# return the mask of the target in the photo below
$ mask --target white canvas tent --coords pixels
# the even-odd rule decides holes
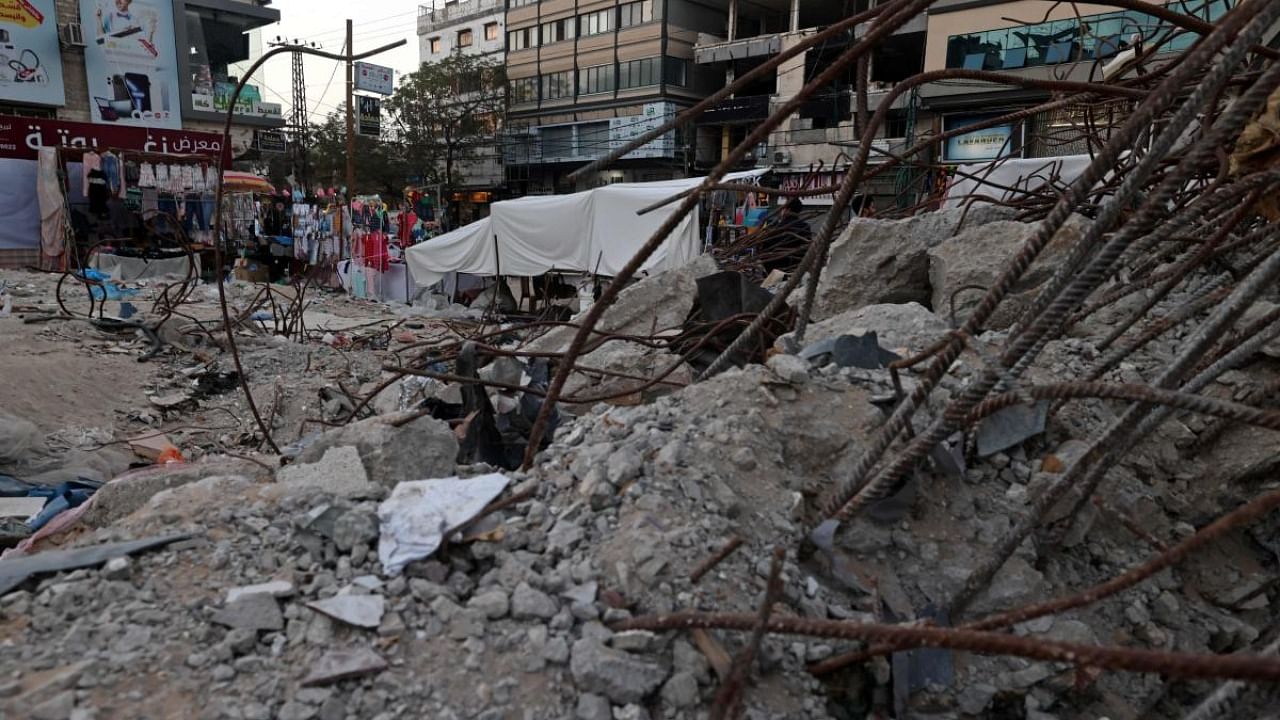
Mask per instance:
[[[450,272],[483,275],[537,276],[553,271],[595,273],[608,276],[620,271],[645,242],[674,214],[680,203],[675,202],[640,216],[635,212],[703,183],[703,177],[659,182],[616,184],[568,195],[535,196],[494,203],[489,217],[414,246],[405,253],[406,261],[417,287],[431,287]],[[654,272],[684,265],[700,253],[702,243],[696,211],[683,220],[641,269]],[[767,169],[728,174],[725,182],[748,181],[767,173]]]

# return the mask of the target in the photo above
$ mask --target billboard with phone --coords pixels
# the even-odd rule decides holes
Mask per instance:
[[[181,119],[173,5],[170,0],[80,0],[80,14],[86,42],[85,58],[91,118],[96,123],[177,129],[181,127]]]
[[[0,100],[15,103],[54,106],[65,105],[64,87],[54,0],[0,0]]]

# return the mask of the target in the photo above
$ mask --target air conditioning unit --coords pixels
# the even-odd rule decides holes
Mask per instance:
[[[783,151],[774,151],[772,154],[772,163],[775,165],[789,165],[791,161],[791,156],[789,152]]]
[[[81,23],[66,23],[59,26],[59,37],[62,45],[69,47],[85,47],[85,43],[83,31]]]

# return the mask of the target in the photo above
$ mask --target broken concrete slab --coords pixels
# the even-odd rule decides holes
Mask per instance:
[[[378,486],[370,482],[358,450],[350,446],[329,447],[320,459],[314,462],[302,462],[282,468],[277,472],[278,490],[286,494],[311,491],[354,499],[376,497],[380,494]]]
[[[323,433],[298,454],[297,464],[317,463],[332,448],[355,447],[370,481],[388,489],[400,483],[435,476],[446,476],[452,473],[458,451],[458,442],[453,432],[446,423],[426,416],[409,420],[410,415],[403,412],[366,419]]]
[[[900,355],[881,348],[876,331],[870,331],[863,335],[841,335],[834,338],[828,338],[812,344],[802,350],[798,356],[818,367],[833,364],[839,367],[846,367],[866,369],[880,369],[899,359]]]
[[[5,594],[32,576],[101,565],[111,558],[130,555],[165,546],[189,538],[188,534],[176,534],[129,541],[55,551],[49,551],[33,555],[0,560],[0,595]]]
[[[806,329],[805,342],[811,345],[844,335],[863,336],[874,333],[880,347],[901,356],[913,355],[923,351],[943,338],[950,328],[941,318],[919,303],[912,302],[901,304],[877,304],[842,313],[811,325]],[[782,348],[793,339],[794,335],[790,333],[781,337],[774,348]]]
[[[579,690],[605,696],[615,704],[639,703],[660,687],[668,675],[668,671],[660,665],[622,651],[606,647],[598,641],[590,638],[582,638],[573,644],[570,665],[570,671]]]
[[[1000,221],[966,229],[929,250],[929,279],[932,290],[932,306],[938,315],[950,320],[954,295],[955,323],[961,325],[981,301],[986,289],[994,284],[1011,258],[1021,250],[1040,226],[1036,223]],[[1005,329],[1014,323],[1033,301],[1036,290],[1050,278],[1087,230],[1091,221],[1079,215],[1072,215],[1049,243],[986,323],[988,329]]]
[[[339,621],[355,626],[373,629],[380,625],[385,611],[385,599],[379,595],[339,594],[330,598],[307,603],[307,607]]]
[[[280,580],[264,583],[233,588],[227,590],[226,602],[231,603],[243,597],[256,594],[266,594],[276,598],[282,598],[292,596],[296,590],[291,582]]]
[[[381,672],[388,667],[388,663],[377,653],[367,648],[355,648],[357,649],[332,651],[320,658],[311,668],[308,674],[300,683],[305,687],[329,685],[345,680],[353,679]]]
[[[239,597],[214,613],[211,619],[214,623],[237,629],[257,631],[276,631],[284,629],[284,619],[277,600],[269,593],[256,593]]]
[[[977,449],[979,457],[986,457],[1021,444],[1027,440],[1045,432],[1048,413],[1051,403],[1046,400],[1040,400],[1033,406],[1017,405],[1003,409],[984,419],[979,425],[977,432]]]
[[[9,497],[0,499],[0,518],[17,518],[25,520],[39,514],[48,499],[39,497]]]
[[[926,306],[933,301],[928,250],[953,236],[964,216],[964,227],[969,228],[1012,215],[1007,209],[991,205],[970,208],[966,218],[964,208],[921,214],[898,220],[854,218],[843,233],[831,246],[828,262],[822,272],[813,308],[813,317],[821,321],[868,305],[918,302]]]
[[[164,491],[196,483],[213,477],[232,476],[255,478],[264,475],[264,469],[258,464],[232,458],[215,457],[206,459],[201,462],[150,467],[122,475],[108,482],[95,493],[90,506],[83,517],[83,522],[94,528],[106,527],[144,507],[150,499]]]

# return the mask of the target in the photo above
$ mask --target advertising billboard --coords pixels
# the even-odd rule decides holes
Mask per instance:
[[[0,0],[0,100],[17,103],[38,105],[61,106],[65,104],[65,96],[54,0]]]
[[[394,90],[393,81],[394,73],[392,68],[357,61],[354,65],[355,77],[355,90],[371,92],[383,95],[391,95]]]
[[[376,138],[380,136],[380,101],[376,98],[365,96],[356,96],[357,106],[357,135]]]
[[[181,127],[181,118],[173,5],[170,0],[80,0],[80,14],[86,42],[85,59],[91,118],[96,123],[177,129]]]
[[[1021,144],[1017,126],[1011,124],[1004,124],[959,135],[945,140],[944,161],[952,163],[967,163],[993,160],[1016,154]],[[999,116],[988,114],[986,115],[953,115],[944,117],[944,131],[948,132],[985,121]]]

